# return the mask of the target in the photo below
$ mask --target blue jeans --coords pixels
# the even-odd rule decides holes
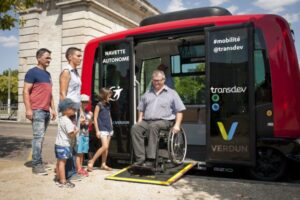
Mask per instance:
[[[41,110],[37,109],[39,110],[33,110],[32,128],[33,130],[32,150],[32,166],[35,167],[42,164],[42,145],[44,140],[44,136],[50,120],[50,112],[48,111]]]
[[[71,157],[66,160],[65,173],[66,179],[68,179],[72,177],[73,175],[77,174],[76,167],[76,153],[74,147],[71,147],[72,155]]]

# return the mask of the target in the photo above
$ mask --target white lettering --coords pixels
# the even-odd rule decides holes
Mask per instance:
[[[230,93],[245,93],[247,88],[248,87],[240,87],[234,86],[232,87],[216,88],[212,87],[210,88],[211,92],[212,93],[225,93],[229,94]]]
[[[113,124],[116,125],[128,125],[129,123],[129,121],[113,121]]]
[[[120,50],[106,51],[105,52],[105,56],[119,55],[124,54],[126,53],[126,49],[118,49]]]
[[[230,152],[243,153],[248,152],[248,146],[244,145],[211,145],[212,151],[215,152]]]
[[[102,60],[104,61],[101,61],[105,64],[109,63],[124,62],[129,61],[129,56],[124,56],[126,57],[122,57],[110,58],[106,58]]]
[[[223,44],[236,42],[240,42],[240,36],[236,37],[231,37],[227,38],[227,37],[223,39],[214,39],[213,43],[216,44]]]
[[[220,47],[214,47],[213,52],[216,53],[229,51],[233,51],[242,50],[243,48],[243,46],[239,46],[235,45],[234,46]]]

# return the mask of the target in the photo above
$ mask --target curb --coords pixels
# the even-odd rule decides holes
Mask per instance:
[[[31,122],[22,122],[14,120],[4,120],[0,119],[0,125],[2,122],[2,124],[6,123],[7,124],[12,124],[27,125],[31,125]],[[52,122],[52,120],[49,124],[49,126],[57,126],[57,122]]]

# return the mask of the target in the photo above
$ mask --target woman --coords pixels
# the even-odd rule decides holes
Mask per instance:
[[[77,67],[81,64],[82,56],[81,50],[75,47],[71,47],[67,49],[66,54],[66,58],[68,62],[67,66],[65,67],[61,73],[60,78],[60,101],[61,101],[67,98],[71,99],[73,101],[79,105],[78,108],[80,108],[81,99],[80,95],[81,85],[81,80],[79,75],[77,71]],[[75,145],[76,141],[75,137],[71,142],[72,149],[74,153],[73,157],[67,160],[66,169],[66,176],[68,179],[72,179],[74,181],[81,180],[81,176],[78,175],[76,171],[76,162],[75,157],[76,153],[74,150]],[[72,122],[76,124],[79,129],[80,127],[80,121],[79,123],[80,115],[80,110],[76,110],[74,121]]]

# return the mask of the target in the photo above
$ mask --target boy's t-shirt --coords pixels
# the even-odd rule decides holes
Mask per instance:
[[[74,125],[70,119],[66,116],[60,116],[58,120],[58,131],[55,144],[60,146],[64,146],[68,147],[72,144],[70,144],[71,140],[68,134],[74,131],[76,126]]]
[[[85,120],[84,123],[81,123],[80,128],[80,133],[86,135],[88,135],[89,131],[89,126],[91,118],[91,116],[88,110],[85,110],[84,113]]]

